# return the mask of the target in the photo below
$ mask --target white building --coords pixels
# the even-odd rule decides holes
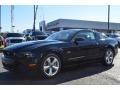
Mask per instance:
[[[46,30],[46,26],[45,21],[41,21],[39,24],[39,27],[40,31],[45,32]]]
[[[65,19],[58,19],[54,21],[48,23],[46,29],[47,27],[47,31],[52,31],[50,32],[55,31],[70,29],[89,29],[96,30],[102,32],[106,32],[104,33],[108,32],[108,23],[106,22],[92,21],[79,20]],[[120,31],[120,23],[111,23],[110,21],[109,28],[110,32],[116,32]]]

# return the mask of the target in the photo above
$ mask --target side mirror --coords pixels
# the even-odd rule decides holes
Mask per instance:
[[[82,38],[75,38],[74,42],[77,43],[81,41],[84,41],[86,39]]]

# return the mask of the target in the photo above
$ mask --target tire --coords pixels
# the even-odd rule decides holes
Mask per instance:
[[[61,68],[61,61],[59,57],[55,54],[48,54],[42,59],[42,63],[41,61],[39,71],[42,77],[45,78],[53,78],[54,77],[60,72]]]
[[[114,55],[114,53],[112,49],[110,48],[108,48],[105,53],[103,59],[102,64],[105,66],[109,66],[113,65]]]
[[[118,48],[120,48],[120,42],[118,42]]]

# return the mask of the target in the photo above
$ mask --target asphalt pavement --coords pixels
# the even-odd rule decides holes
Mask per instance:
[[[56,85],[60,84],[65,85],[119,85],[120,83],[120,49],[119,52],[117,56],[116,56],[114,61],[114,65],[110,67],[106,67],[99,63],[89,64],[84,65],[80,65],[68,67],[61,71],[60,74],[55,77],[56,78],[50,79],[42,79],[38,74],[38,76],[30,77],[24,76],[24,74],[17,75],[8,71],[7,70],[3,68],[1,61],[2,52],[1,54],[0,52],[0,84],[3,85]]]

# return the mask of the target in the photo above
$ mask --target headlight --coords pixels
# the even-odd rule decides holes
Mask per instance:
[[[25,42],[27,40],[23,39],[22,42]]]

